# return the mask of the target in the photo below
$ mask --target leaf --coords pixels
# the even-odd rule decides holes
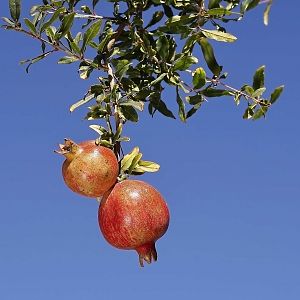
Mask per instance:
[[[94,94],[89,94],[91,95],[88,95],[74,104],[69,108],[70,112],[72,112],[79,107],[85,104],[94,98]]]
[[[93,8],[94,9],[97,4],[99,1],[100,0],[93,0],[92,4]]]
[[[160,21],[163,17],[164,16],[164,12],[162,11],[156,11],[153,15],[149,23],[148,24],[145,28],[146,29],[154,25]]]
[[[31,65],[45,58],[52,53],[50,52],[46,52],[48,53],[44,53],[34,58],[21,61],[20,60],[20,64],[22,64],[29,63],[27,67],[26,66],[26,71],[28,74],[29,70],[29,67],[30,69]]]
[[[261,88],[260,88],[254,91],[254,92],[251,96],[255,98],[255,97],[259,97],[260,98],[262,94],[267,90],[265,89],[267,88],[263,87]]]
[[[150,85],[153,86],[158,83],[162,81],[167,74],[168,73],[164,73],[162,74],[156,78],[156,79],[152,81]]]
[[[84,52],[86,48],[86,47],[98,34],[99,33],[102,22],[101,18],[100,20],[99,20],[92,24],[84,34],[83,37],[83,41],[81,51]]]
[[[158,53],[163,60],[164,60],[168,57],[169,51],[169,42],[168,38],[164,35],[158,38],[156,42],[156,48]]]
[[[179,117],[182,122],[186,122],[186,120],[185,105],[181,97],[180,96],[178,89],[178,86],[176,90],[177,94],[176,100],[178,105],[178,110],[179,108],[178,113]]]
[[[133,122],[138,122],[138,114],[135,109],[131,106],[123,106],[119,109],[121,109],[121,113],[122,113],[125,119]]]
[[[267,26],[269,22],[269,16],[272,3],[272,0],[270,0],[267,5],[264,11],[264,15],[263,20],[264,20],[264,24]]]
[[[209,0],[208,7],[209,9],[218,8],[219,8],[219,3],[220,5],[221,0]]]
[[[62,7],[62,8],[57,9],[53,14],[51,18],[47,22],[43,24],[40,31],[41,33],[43,32],[57,20],[61,13],[65,12],[65,8]]]
[[[199,94],[192,96],[187,96],[186,99],[187,102],[192,105],[196,105],[203,102],[203,95]]]
[[[102,134],[107,133],[107,131],[103,126],[97,125],[90,125],[89,128],[90,128],[96,132],[101,136]]]
[[[1,19],[9,25],[14,27],[15,25],[15,23],[11,20],[10,19],[5,17],[1,17]]]
[[[65,15],[62,21],[62,23],[59,29],[55,35],[56,40],[57,39],[59,39],[64,36],[65,36],[70,29],[73,23],[75,15],[75,12]]]
[[[201,106],[203,101],[201,102],[200,102],[193,107],[187,112],[186,117],[187,119],[191,117],[191,116],[197,112],[197,111]]]
[[[148,161],[140,160],[137,165],[133,170],[133,173],[137,173],[142,174],[146,172],[150,172],[151,173],[159,171],[160,167],[160,165],[154,162],[150,161]]]
[[[223,32],[218,30],[211,30],[201,29],[202,33],[208,38],[213,39],[217,41],[226,42],[234,42],[237,38],[234,36],[228,33]]]
[[[209,9],[207,12],[208,14],[212,16],[216,16],[231,15],[232,13],[232,12],[224,8],[211,8],[213,9]]]
[[[129,60],[125,59],[115,59],[117,60],[113,60],[112,62],[115,68],[117,78],[118,77],[120,81],[125,74],[129,68],[131,64],[131,62]]]
[[[141,159],[143,154],[142,153],[138,153],[133,159],[131,164],[127,171],[128,174],[131,174],[133,170],[138,164]]]
[[[265,67],[264,65],[260,67],[256,70],[256,71],[253,77],[253,85],[252,85],[254,90],[256,90],[260,88],[264,87],[264,75]]]
[[[273,104],[275,103],[280,96],[284,88],[283,84],[282,86],[277,87],[273,92],[271,95],[270,103]]]
[[[119,105],[122,106],[130,106],[135,108],[139,110],[139,111],[143,111],[144,107],[144,102],[140,101],[129,100],[125,102],[120,102]]]
[[[193,74],[193,81],[194,89],[199,89],[205,85],[206,83],[206,73],[204,69],[200,67],[198,68],[197,68]]]
[[[249,10],[253,8],[259,4],[260,0],[244,0],[241,5],[241,13],[245,13],[244,12]]]
[[[9,4],[10,14],[12,18],[15,22],[16,24],[19,21],[21,9],[21,0],[9,0]]]
[[[60,60],[59,58],[58,64],[70,64],[79,60],[79,58],[72,56],[66,56],[62,57]]]
[[[202,91],[202,94],[207,97],[216,97],[227,96],[234,95],[234,93],[227,90],[217,89],[211,88],[207,88]]]
[[[176,119],[173,113],[167,107],[164,101],[160,98],[160,94],[156,94],[158,93],[155,94],[150,96],[150,101],[152,102],[148,105],[152,104],[155,109],[159,111],[159,112],[167,117],[169,117],[175,119]]]
[[[215,58],[213,49],[211,45],[209,43],[206,38],[201,38],[197,41],[200,45],[207,65],[211,71],[214,75],[219,76],[221,72],[222,68],[223,67],[219,66]]]
[[[24,21],[26,25],[29,29],[32,34],[36,35],[37,33],[36,29],[34,25],[29,19],[25,18]]]
[[[256,120],[262,117],[265,117],[266,111],[267,113],[268,108],[267,106],[263,106],[261,107],[257,110],[255,112],[252,117],[253,120]]]
[[[131,165],[133,160],[139,153],[139,147],[135,147],[131,152],[123,157],[121,161],[121,169],[124,173]]]
[[[244,116],[243,114],[243,119],[251,119],[253,117],[254,113],[254,111],[252,107],[248,107],[245,111]]]
[[[188,69],[192,64],[194,64],[198,63],[198,59],[196,57],[189,55],[184,55],[180,57],[174,62],[173,71],[179,70],[183,71]]]

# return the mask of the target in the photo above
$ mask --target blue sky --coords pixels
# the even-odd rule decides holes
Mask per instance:
[[[300,240],[299,133],[299,40],[298,33],[300,4],[296,1],[274,1],[269,27],[262,25],[262,9],[253,10],[241,23],[229,25],[230,31],[240,39],[234,44],[216,44],[216,53],[219,61],[229,73],[228,83],[237,87],[251,80],[254,70],[262,64],[266,65],[266,80],[268,91],[281,84],[285,84],[284,94],[263,120],[252,122],[242,120],[243,109],[235,106],[231,98],[219,98],[211,100],[186,124],[158,116],[152,119],[145,113],[138,124],[130,124],[125,131],[132,139],[127,149],[139,145],[145,158],[159,162],[162,167],[159,173],[140,177],[159,189],[167,201],[171,212],[171,223],[167,233],[157,244],[159,262],[140,269],[136,252],[117,250],[108,245],[100,234],[97,222],[97,202],[78,196],[66,188],[61,177],[62,158],[54,154],[53,150],[64,137],[71,137],[78,141],[96,137],[83,119],[85,110],[81,109],[70,115],[67,108],[85,93],[89,83],[79,79],[74,66],[62,66],[55,63],[58,57],[54,57],[33,66],[29,75],[17,62],[38,53],[39,47],[35,41],[16,33],[0,30],[1,44],[1,63],[0,116],[1,148],[0,253],[0,299],[11,300],[120,299],[161,299],[250,300],[281,299],[298,300],[300,296]],[[167,91],[164,98],[167,103],[175,103],[174,91]],[[6,0],[0,3],[1,15],[8,15]],[[24,11],[39,1],[25,1]]]

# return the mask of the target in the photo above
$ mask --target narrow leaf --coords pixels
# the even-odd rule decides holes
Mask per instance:
[[[275,103],[280,96],[284,88],[283,84],[282,86],[277,87],[273,92],[271,95],[270,103],[273,104]]]
[[[234,42],[237,38],[231,34],[216,30],[210,30],[202,29],[202,33],[208,38],[213,39],[217,41],[226,42]]]
[[[186,70],[193,64],[194,64],[198,63],[198,59],[196,57],[189,55],[183,55],[175,61],[173,68],[176,72],[176,70],[180,70],[182,71]]]
[[[25,18],[24,21],[26,25],[29,29],[32,34],[36,35],[37,33],[36,29],[34,25],[29,19]]]
[[[84,34],[83,38],[82,51],[83,52],[85,51],[86,47],[98,34],[99,33],[102,22],[102,20],[99,20],[97,21],[91,25],[88,29]]]
[[[186,120],[185,105],[181,97],[180,96],[178,89],[178,86],[177,88],[177,95],[176,99],[178,106],[178,113],[179,117],[182,122],[185,122]]]
[[[72,56],[64,56],[66,57],[61,57],[63,58],[59,59],[58,64],[70,64],[79,60],[79,58]]]
[[[215,58],[213,49],[211,45],[209,43],[206,38],[200,38],[198,41],[200,45],[206,62],[209,68],[214,75],[219,76],[221,72],[222,68],[223,67],[219,66]]]
[[[264,65],[260,67],[256,70],[256,71],[253,77],[253,89],[256,90],[260,88],[264,87],[264,75],[265,67]]]
[[[199,89],[205,85],[206,83],[206,73],[204,69],[200,67],[196,69],[193,75],[193,84],[195,89]]]
[[[9,0],[9,4],[10,14],[12,18],[15,22],[16,24],[19,21],[21,8],[21,0]]]
[[[263,17],[264,21],[264,24],[267,26],[269,22],[269,16],[272,3],[272,0],[270,0],[267,5],[264,11],[264,19]]]
[[[71,106],[69,110],[71,111],[69,112],[73,112],[76,109],[82,105],[83,105],[88,102],[94,98],[94,94],[91,94],[82,99],[77,102]]]

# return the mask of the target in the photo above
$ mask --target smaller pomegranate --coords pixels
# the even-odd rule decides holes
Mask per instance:
[[[160,193],[152,186],[142,181],[132,180],[125,180],[115,185],[111,191],[104,195],[99,207],[98,218],[100,229],[108,243],[117,248],[122,249],[135,249],[138,253],[140,266],[143,267],[143,261],[150,263],[157,260],[157,253],[155,247],[155,243],[167,230],[169,223],[169,213],[167,205]]]
[[[94,140],[85,141],[78,144],[69,139],[65,139],[65,144],[59,144],[60,150],[54,152],[64,155],[66,158],[62,166],[62,175],[67,186],[73,191],[84,196],[96,198],[97,197],[101,197],[116,183],[119,170],[118,161],[113,151],[105,147],[96,145]]]

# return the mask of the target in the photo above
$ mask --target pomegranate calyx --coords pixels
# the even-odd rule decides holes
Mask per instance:
[[[136,250],[138,252],[139,258],[139,263],[141,267],[144,267],[144,261],[145,261],[149,264],[153,261],[157,261],[157,252],[155,247],[155,243],[153,242],[154,243],[150,243],[137,247]]]
[[[63,144],[59,144],[59,150],[54,150],[54,152],[65,156],[67,160],[72,160],[77,153],[78,155],[79,149],[80,147],[73,141],[70,139],[65,138],[64,141],[66,142]]]

